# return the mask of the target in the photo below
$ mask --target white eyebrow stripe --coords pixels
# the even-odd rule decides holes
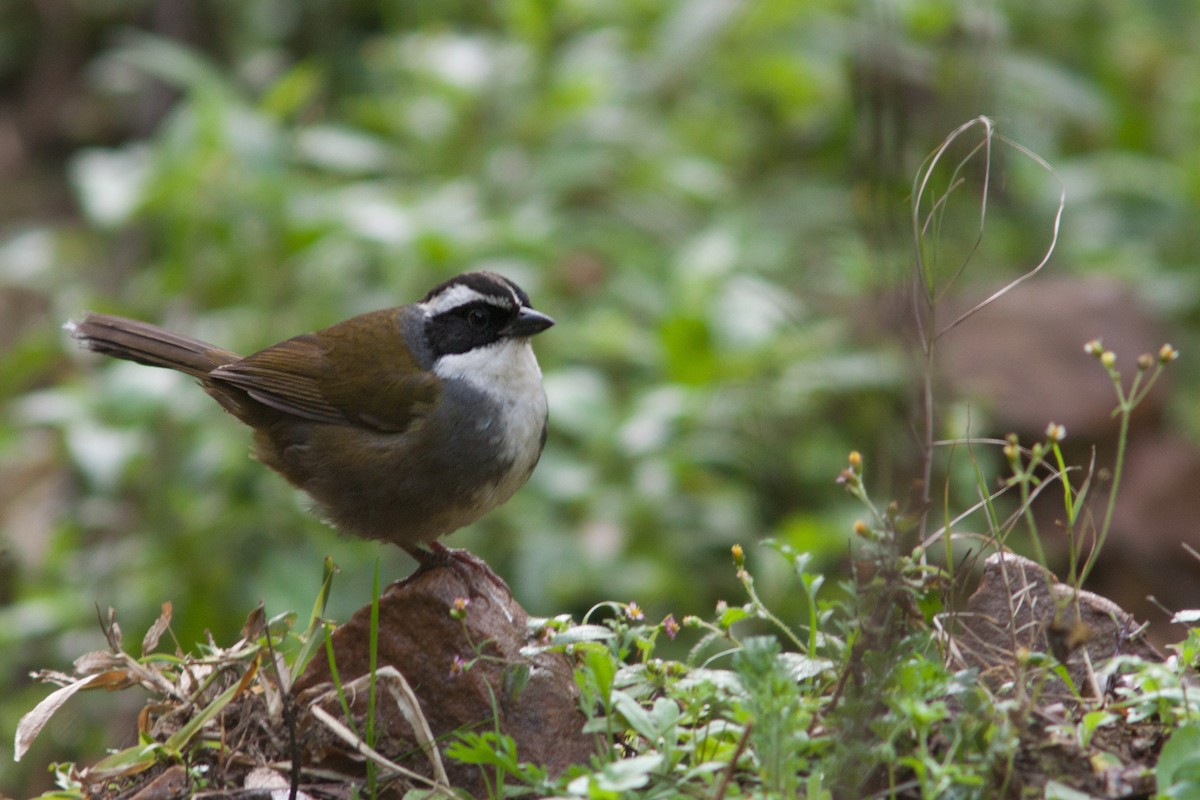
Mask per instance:
[[[516,308],[520,306],[519,300],[514,296],[507,298],[482,293],[464,284],[457,284],[428,301],[420,305],[427,315],[435,316],[466,305],[473,302],[484,302],[502,308]]]

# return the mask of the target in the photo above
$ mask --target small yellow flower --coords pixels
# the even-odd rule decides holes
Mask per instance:
[[[861,468],[862,461],[862,457],[860,452],[856,450],[850,452],[848,460],[851,469],[858,470]]]
[[[734,544],[731,548],[732,556],[736,566],[740,569],[744,566],[744,552],[742,546],[739,544]]]
[[[466,597],[455,597],[452,602],[452,606],[450,610],[450,615],[452,619],[459,620],[465,619],[468,609],[471,604],[471,600]]]
[[[1116,354],[1112,351],[1106,350],[1101,354],[1100,359],[1103,366],[1107,368],[1112,368],[1116,360]]]
[[[1168,343],[1162,345],[1162,346],[1158,352],[1158,359],[1160,363],[1165,364],[1175,360],[1179,357],[1179,351],[1170,344]]]
[[[853,529],[855,534],[861,537],[866,536],[869,532],[869,526],[862,520],[857,520],[854,524]]]

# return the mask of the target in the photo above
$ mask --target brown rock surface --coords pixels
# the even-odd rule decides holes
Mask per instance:
[[[941,372],[954,394],[976,399],[992,416],[995,428],[1005,433],[1014,431],[1025,437],[1040,437],[1049,421],[1065,425],[1071,439],[1097,441],[1113,435],[1117,428],[1111,414],[1117,400],[1107,375],[1083,349],[1086,342],[1100,337],[1106,347],[1118,354],[1118,367],[1132,375],[1136,358],[1143,353],[1155,353],[1166,339],[1160,327],[1142,307],[1129,289],[1109,279],[1040,278],[1022,284],[968,319],[938,341]],[[1160,417],[1168,389],[1162,380],[1139,410],[1139,420]],[[944,319],[954,319],[979,298],[959,298],[943,313]]]
[[[542,765],[555,775],[571,764],[585,762],[595,746],[592,738],[580,732],[584,721],[570,663],[561,653],[521,654],[531,642],[527,615],[501,582],[482,565],[455,561],[431,566],[389,587],[379,601],[378,668],[394,667],[411,686],[442,753],[457,731],[487,732],[497,727],[516,741],[518,759]],[[431,776],[430,759],[422,753],[413,728],[389,692],[380,690],[377,705],[378,752],[417,772]],[[336,630],[332,637],[338,674],[343,686],[368,673],[369,604]],[[314,718],[302,723],[302,746],[316,762],[330,758],[345,768],[349,749]],[[302,707],[331,688],[327,659],[320,654],[296,683]],[[451,784],[479,796],[484,790],[478,768],[443,759]],[[361,724],[368,704],[365,691],[350,698],[354,717]],[[338,701],[331,696],[319,704],[336,719],[344,718]],[[457,600],[469,599],[462,621],[451,616]]]
[[[952,651],[964,666],[977,667],[992,686],[1020,678],[1021,651],[1051,653],[1064,663],[1074,684],[1084,696],[1095,695],[1089,687],[1089,663],[1093,668],[1115,655],[1126,654],[1157,662],[1163,658],[1145,639],[1136,620],[1110,600],[1087,591],[1078,591],[1060,582],[1033,561],[1008,552],[994,554],[985,561],[983,577],[978,589],[969,599],[965,613],[954,615],[950,638]],[[1073,697],[1060,682],[1046,687],[1043,701],[1056,700],[1070,703]]]

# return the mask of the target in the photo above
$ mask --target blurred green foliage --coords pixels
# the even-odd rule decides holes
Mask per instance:
[[[707,612],[731,587],[723,564],[730,545],[769,536],[832,561],[844,557],[853,511],[832,483],[850,448],[865,450],[900,496],[914,460],[908,342],[886,297],[910,280],[909,194],[918,165],[952,128],[981,113],[1055,166],[1067,185],[1069,207],[1054,269],[1121,275],[1181,325],[1200,322],[1197,209],[1200,192],[1200,10],[1191,4],[1043,3],[680,0],[326,3],[125,0],[99,4],[67,1],[56,11],[35,3],[0,9],[0,80],[28,142],[22,179],[0,203],[0,291],[14,314],[0,353],[0,456],[8,483],[0,568],[0,726],[5,731],[45,692],[23,677],[31,667],[58,667],[101,642],[93,605],[114,606],[131,631],[145,629],[165,599],[175,602],[175,633],[186,646],[211,629],[226,637],[261,598],[270,612],[304,608],[320,582],[322,557],[331,553],[342,569],[329,609],[339,619],[366,600],[376,559],[396,578],[412,566],[389,547],[345,540],[310,517],[287,484],[247,458],[249,434],[182,376],[77,356],[57,326],[86,307],[146,318],[245,352],[363,311],[414,300],[441,279],[465,269],[494,268],[517,280],[560,324],[537,342],[551,404],[551,437],[534,479],[510,504],[448,542],[481,553],[534,613],[580,612],[601,599],[636,599],[653,616]],[[1029,269],[1046,246],[1057,195],[1051,180],[1013,167],[990,205],[986,241],[971,267],[985,283]],[[98,746],[93,727],[49,730],[45,754]],[[941,239],[962,251],[974,241],[973,209]],[[37,750],[6,780],[29,782]],[[767,571],[758,580],[765,596],[781,583]]]

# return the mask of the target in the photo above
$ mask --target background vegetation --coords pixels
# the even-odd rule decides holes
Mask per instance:
[[[248,434],[184,377],[76,357],[58,326],[86,307],[148,318],[245,352],[369,309],[410,301],[447,276],[469,268],[495,268],[518,280],[560,324],[537,343],[552,407],[551,435],[539,471],[510,505],[450,540],[489,560],[533,614],[580,613],[601,599],[637,600],[650,618],[706,612],[737,589],[728,578],[728,547],[772,536],[833,566],[844,557],[855,510],[832,484],[850,449],[863,449],[902,495],[913,466],[911,347],[889,301],[911,276],[910,183],[922,159],[957,125],[985,113],[1064,176],[1069,208],[1052,268],[1060,273],[1117,275],[1175,327],[1185,359],[1199,319],[1200,81],[1200,10],[1187,3],[830,2],[683,0],[679,2],[317,3],[117,0],[105,3],[61,1],[0,8],[0,165],[7,189],[0,201],[0,374],[3,537],[0,570],[0,731],[46,693],[24,677],[32,667],[61,666],[102,642],[94,609],[114,606],[130,631],[143,631],[171,599],[175,634],[186,646],[209,630],[226,640],[261,598],[270,612],[308,607],[328,553],[342,566],[330,609],[338,619],[367,600],[375,560],[396,578],[412,567],[392,549],[343,539],[310,517],[287,484],[247,458]],[[1058,188],[1046,175],[1012,165],[994,202],[971,277],[992,283],[1030,268],[1047,244]],[[78,702],[76,723],[57,721],[17,769],[0,737],[0,786],[37,786],[44,761],[110,744],[111,704]],[[965,251],[976,232],[966,214],[941,240]],[[1180,403],[1175,422],[1188,436],[1200,427],[1196,403]],[[783,580],[765,560],[755,578],[764,597]]]

